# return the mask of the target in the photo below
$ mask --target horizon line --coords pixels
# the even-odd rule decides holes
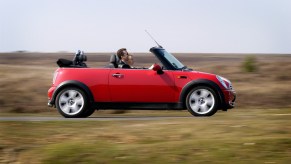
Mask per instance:
[[[230,54],[239,55],[248,55],[252,54],[263,55],[291,55],[291,53],[274,53],[256,52],[171,52],[169,53],[182,54],[219,54],[232,55]],[[0,54],[11,53],[76,53],[72,51],[34,51],[20,50],[18,51],[0,51]],[[95,53],[101,54],[99,53],[107,53],[105,54],[112,53],[117,53],[113,51],[112,52],[108,51],[103,51],[97,52],[87,51],[89,52],[84,51],[85,55],[86,53],[90,54]],[[152,53],[149,51],[147,52],[130,52],[133,54]]]

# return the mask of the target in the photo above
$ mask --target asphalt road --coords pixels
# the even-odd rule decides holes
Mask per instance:
[[[137,120],[164,120],[169,119],[188,118],[195,118],[192,116],[125,116],[103,117],[97,117],[79,118],[64,118],[60,116],[61,117],[41,117],[29,116],[13,117],[9,116],[7,117],[0,117],[0,121],[41,121],[39,122],[46,121],[110,121]]]

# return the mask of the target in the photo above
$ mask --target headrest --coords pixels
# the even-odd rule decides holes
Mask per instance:
[[[110,63],[112,63],[113,64],[116,69],[120,60],[116,54],[112,54],[110,58]]]
[[[110,59],[110,63],[118,63],[119,61],[119,59],[117,55],[116,54],[112,54]]]

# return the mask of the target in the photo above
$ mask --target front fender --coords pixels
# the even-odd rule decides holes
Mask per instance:
[[[185,101],[188,94],[194,87],[202,86],[206,86],[211,88],[215,91],[218,96],[219,100],[219,107],[221,108],[225,105],[223,92],[222,91],[218,85],[214,82],[210,80],[204,79],[196,79],[198,80],[194,80],[187,83],[183,88],[180,95],[180,102],[184,103],[183,104],[183,107],[186,108],[186,101]]]

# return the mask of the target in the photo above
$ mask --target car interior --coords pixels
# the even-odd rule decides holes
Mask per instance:
[[[58,62],[56,62],[59,67],[63,67],[80,68],[86,68],[87,66],[85,62],[86,60],[87,62],[87,56],[84,54],[85,53],[79,50],[75,55],[74,59],[72,61],[70,60],[65,59],[61,58],[56,61]]]

